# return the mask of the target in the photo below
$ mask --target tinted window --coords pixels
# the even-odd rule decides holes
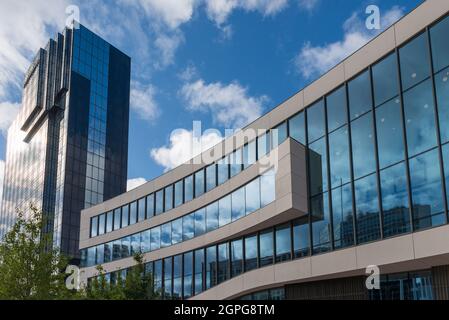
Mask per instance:
[[[325,124],[324,109],[324,105],[323,101],[320,101],[315,104],[307,109],[308,134],[309,143],[314,141],[322,137],[325,133]]]
[[[241,218],[245,216],[245,190],[244,188],[240,188],[240,189],[232,193],[232,221],[234,221]]]
[[[276,227],[276,262],[280,262],[284,261],[292,259],[291,258],[291,232],[290,225],[288,224],[286,225]]]
[[[184,201],[187,202],[192,200],[193,198],[193,175],[189,176],[184,179]]]
[[[121,225],[121,209],[119,208],[114,210],[114,230],[116,230],[120,229]]]
[[[439,73],[435,77],[435,82],[437,101],[439,118],[441,137],[442,144],[449,141],[449,126],[447,125],[449,122],[449,69],[446,69]]]
[[[309,233],[310,235],[309,228],[308,217],[305,218],[296,220],[293,223],[293,242],[294,254],[295,258],[300,258],[309,255]]]
[[[347,122],[346,93],[346,88],[343,86],[338,89],[326,98],[327,107],[328,127],[329,132],[330,132],[340,127]]]
[[[414,39],[403,47],[399,49],[401,72],[401,77],[403,90],[405,90],[416,84],[430,76],[429,52],[427,38],[427,33],[424,33]]]
[[[410,172],[412,192],[413,208],[413,221],[415,230],[417,230],[445,223],[445,217],[442,213],[444,210],[439,162],[437,150],[433,150],[410,160]]]
[[[324,137],[309,146],[309,156],[310,190],[312,195],[320,193],[327,190],[327,154],[326,141]]]
[[[205,249],[200,249],[195,251],[195,261],[194,259],[195,268],[194,273],[195,271],[194,286],[194,290],[195,294],[200,294],[203,290],[203,275],[205,271],[204,250]]]
[[[409,207],[408,200],[407,182],[406,175],[406,169],[404,163],[401,163],[382,171],[380,175],[381,179],[381,188],[383,212],[383,224],[384,237],[387,237],[404,233],[410,231]]]
[[[164,194],[165,200],[165,204],[164,211],[168,211],[172,209],[173,207],[173,185],[171,185],[165,188],[165,196]]]
[[[180,206],[183,202],[183,181],[178,181],[174,186],[174,203],[175,207],[176,207]]]
[[[226,158],[219,160],[217,164],[218,170],[218,184],[220,185],[224,183],[228,180],[229,176],[229,167],[228,162],[230,161]]]
[[[130,205],[130,217],[129,221],[130,225],[135,224],[137,221],[137,202],[132,202]]]
[[[194,218],[194,214],[190,214],[183,217],[183,240],[185,241],[193,238],[194,236],[194,223],[195,219]]]
[[[375,175],[371,175],[355,182],[356,217],[357,225],[357,238],[359,243],[363,243],[376,240],[380,238],[380,221],[378,201],[377,184],[376,177]]]
[[[313,218],[312,228],[313,246],[313,252],[316,253],[327,252],[330,248],[330,223],[331,223],[330,219],[329,206],[328,193],[324,193],[324,194],[316,196],[311,199],[311,211]]]
[[[91,218],[91,237],[96,237],[98,234],[98,216]]]
[[[434,70],[437,71],[441,70],[449,65],[449,43],[447,40],[447,36],[449,32],[449,18],[444,19],[430,29],[431,44],[432,50]]]
[[[151,251],[156,250],[160,248],[160,238],[161,230],[159,226],[152,229],[151,230]]]
[[[273,149],[280,145],[280,144],[286,140],[287,136],[287,123],[285,122],[279,125],[273,130],[270,131],[272,135]]]
[[[236,240],[231,242],[231,276],[234,277],[242,273],[243,271],[243,242],[240,238],[240,240]]]
[[[376,167],[374,148],[374,140],[372,118],[372,113],[367,114],[351,123],[352,137],[353,160],[354,174],[355,178],[361,177],[375,171]]]
[[[228,266],[229,260],[229,252],[228,243],[225,243],[218,245],[218,283],[221,283],[225,281],[229,278],[229,271],[230,271]]]
[[[154,194],[150,194],[152,195],[147,196],[147,206],[146,204],[147,219],[153,217],[154,215]]]
[[[142,221],[146,219],[146,210],[145,206],[146,200],[147,199],[143,198],[138,201],[138,213],[139,221]]]
[[[171,235],[172,231],[171,224],[170,222],[161,226],[161,247],[167,247],[171,245],[172,243]]]
[[[352,189],[350,184],[345,185],[332,191],[333,226],[334,240],[334,244],[335,248],[340,248],[347,247],[353,245],[354,241],[353,219],[352,196]]]
[[[213,231],[214,230],[218,228],[219,221],[219,217],[218,202],[215,202],[206,207],[206,211],[207,219],[206,217],[207,225],[207,232]]]
[[[141,248],[143,253],[149,252],[151,249],[151,231],[149,230],[147,230],[141,233]]]
[[[371,83],[369,70],[367,70],[348,83],[348,92],[349,96],[348,98],[350,114],[351,120],[360,116],[370,110],[371,110],[372,106]]]
[[[434,107],[431,82],[428,80],[423,83],[406,92],[404,95],[404,102],[406,127],[409,155],[412,156],[435,146],[437,142],[436,135]]]
[[[200,196],[205,192],[204,187],[204,170],[200,170],[194,174],[195,178],[195,197],[199,197]]]
[[[268,154],[271,149],[270,142],[271,138],[270,140],[271,135],[270,132],[263,134],[257,138],[258,153],[258,159],[260,159],[264,156]]]
[[[257,155],[256,144],[256,140],[253,140],[243,147],[243,163],[245,168],[246,168],[255,163],[257,159],[256,160]]]
[[[172,244],[176,244],[181,242],[183,241],[182,234],[182,218],[172,221]]]
[[[400,101],[398,98],[390,101],[376,109],[376,114],[377,136],[378,142],[379,164],[381,168],[387,167],[404,159],[404,145]]]
[[[181,299],[182,297],[182,255],[178,255],[174,257],[173,258],[173,299]]]
[[[219,227],[221,227],[231,222],[231,196],[227,196],[219,200]]]
[[[171,257],[163,260],[164,262],[164,296],[166,299],[170,299],[172,294],[172,259]]]
[[[290,137],[294,139],[303,144],[306,144],[305,137],[305,121],[304,112],[300,112],[300,113],[290,119],[289,122]]]
[[[106,221],[106,214],[103,214],[99,216],[99,220],[98,224],[99,224],[98,230],[98,234],[101,235],[103,235],[105,232],[106,225],[105,227]]]
[[[260,244],[260,267],[262,267],[273,263],[274,246],[273,237],[273,231],[269,230],[271,231],[266,231],[261,233],[259,238]]]
[[[335,131],[329,135],[329,150],[331,178],[331,183],[332,189],[346,183],[350,180],[350,176],[349,139],[348,130],[347,125]]]
[[[162,288],[162,260],[159,260],[154,263],[154,288],[155,292],[160,293],[160,292]]]
[[[163,212],[163,205],[164,201],[163,196],[163,190],[160,190],[156,192],[156,203],[155,212],[157,216]]]
[[[184,254],[183,269],[183,274],[184,278],[183,283],[183,296],[185,299],[190,297],[192,294],[193,285],[192,287],[193,277],[193,252],[189,252]]]
[[[242,168],[242,149],[238,149],[232,153],[230,157],[230,174],[232,178],[234,176],[241,172]]]
[[[257,240],[257,235],[245,238],[245,271],[249,271],[257,268],[258,249]]]
[[[195,212],[195,236],[197,236],[201,235],[205,233],[206,223],[205,209],[201,209]]]
[[[448,188],[449,186],[449,144],[447,144],[442,147],[442,149],[444,165],[445,178],[446,184],[446,188]],[[448,203],[449,201],[449,192],[447,192],[447,193]]]
[[[216,285],[217,283],[217,252],[216,254],[217,247],[215,246],[211,246],[206,249],[206,289],[210,288]]]
[[[374,66],[372,67],[373,73],[374,91],[375,105],[377,106],[398,95],[399,91],[398,89],[397,58],[395,53],[393,53]]]
[[[112,212],[108,212],[106,218],[106,232],[111,232],[113,229],[113,212],[111,211]]]
[[[259,183],[260,183],[259,179],[255,179],[255,180],[245,186],[246,208],[246,213],[247,215],[259,209],[260,209],[260,187]]]
[[[216,165],[215,164],[208,166],[206,169],[206,190],[209,191],[216,187]]]

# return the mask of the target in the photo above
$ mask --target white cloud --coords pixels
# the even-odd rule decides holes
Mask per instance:
[[[164,167],[164,170],[167,171],[180,165],[188,161],[194,157],[200,152],[209,149],[221,141],[222,137],[216,132],[205,133],[200,137],[194,137],[192,132],[184,129],[180,129],[173,131],[170,137],[170,142],[168,146],[163,146],[159,148],[155,148],[151,150],[150,155],[156,163]],[[197,145],[201,144],[200,150],[194,150],[194,143]]]
[[[4,177],[5,165],[5,161],[1,160],[0,161],[0,207],[1,209],[2,201],[3,185]]]
[[[150,84],[145,86],[137,82],[132,82],[132,87],[130,95],[130,103],[131,109],[137,113],[141,119],[152,122],[157,119],[160,114],[160,110],[155,98],[157,90],[154,86]]]
[[[314,9],[318,4],[320,0],[299,0],[299,4],[300,8],[302,8],[308,11],[310,11]]]
[[[160,69],[170,65],[174,63],[175,54],[178,48],[184,41],[184,37],[181,32],[177,32],[170,35],[162,34],[158,35],[155,41],[155,46],[159,52],[160,59],[156,62],[155,66]]]
[[[206,112],[210,111],[215,122],[228,128],[241,128],[262,115],[265,103],[269,100],[267,96],[253,97],[248,95],[247,89],[236,82],[226,85],[219,82],[207,84],[201,79],[196,81],[184,84],[181,90],[182,97],[186,100],[188,109],[194,111],[201,111]]]
[[[382,26],[381,30],[372,32],[366,28],[363,21],[356,12],[344,22],[343,27],[345,32],[342,40],[321,46],[313,46],[309,41],[304,45],[299,54],[295,57],[294,62],[296,69],[303,77],[308,78],[319,75],[327,71],[364,45],[375,36],[403,16],[404,10],[398,6],[394,6],[389,10],[385,12],[381,12],[381,22]]]
[[[127,191],[129,191],[138,187],[146,183],[148,181],[144,178],[143,178],[139,177],[141,178],[128,179],[127,182]]]
[[[16,91],[20,90],[23,79],[23,75],[31,60],[39,48],[45,45],[51,34],[49,31],[53,29],[62,29],[66,20],[65,9],[68,4],[67,0],[47,0],[44,5],[38,1],[29,1],[17,0],[15,1],[0,1],[0,101],[11,99],[11,90]]]
[[[0,133],[4,134],[5,136],[8,129],[17,115],[19,111],[21,105],[19,103],[3,102],[1,103],[0,104]]]

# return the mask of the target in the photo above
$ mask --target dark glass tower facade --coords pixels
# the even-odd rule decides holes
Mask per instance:
[[[21,110],[8,132],[4,190],[0,215],[1,237],[14,224],[19,211],[26,213],[30,204],[42,210],[47,217],[46,231],[52,233],[54,245],[73,258],[79,258],[78,248],[81,210],[106,200],[126,191],[130,81],[130,58],[80,24],[67,29],[49,41],[45,49],[40,49],[25,77]]]

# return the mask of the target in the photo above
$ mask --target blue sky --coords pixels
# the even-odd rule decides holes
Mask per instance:
[[[66,8],[73,3],[80,8],[80,22],[132,57],[132,82],[128,176],[132,186],[155,177],[191,156],[189,146],[193,121],[201,120],[203,130],[214,127],[224,133],[224,128],[238,128],[268,111],[299,90],[368,41],[380,31],[365,28],[366,7],[373,4],[379,6],[383,28],[395,21],[418,5],[422,0],[164,0],[139,0],[89,1],[49,0],[45,1],[27,0],[2,0],[0,7],[0,183],[2,179],[6,147],[6,130],[20,106],[21,93],[20,86],[24,71],[38,48],[45,45],[48,38],[63,29],[67,17]],[[211,133],[204,137],[205,147],[218,141],[219,135]]]

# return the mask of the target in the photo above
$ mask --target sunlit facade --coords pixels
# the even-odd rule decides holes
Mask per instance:
[[[223,150],[228,142],[233,142],[234,149],[216,157],[213,163],[199,165],[185,164],[130,192],[83,211],[81,219],[81,241],[83,276],[86,283],[97,275],[96,265],[103,265],[109,282],[114,282],[135,264],[132,254],[143,253],[147,272],[152,272],[155,289],[163,299],[441,299],[449,299],[449,226],[448,221],[449,175],[449,18],[449,2],[427,1],[319,79],[244,129],[267,129],[254,139],[236,144],[239,133],[217,146]],[[367,266],[379,266],[381,289],[372,291],[365,284]],[[268,162],[274,167],[260,170]],[[242,158],[241,163],[231,162],[235,158]]]
[[[67,28],[54,39],[50,40],[45,49],[40,49],[25,77],[21,110],[8,132],[4,188],[0,216],[0,236],[4,235],[14,223],[19,212],[29,213],[28,206],[32,205],[44,212],[47,222],[46,231],[52,234],[54,245],[72,258],[79,259],[79,243],[80,213],[82,209],[101,202],[126,191],[130,71],[130,58],[81,25],[76,24],[71,28]]]

